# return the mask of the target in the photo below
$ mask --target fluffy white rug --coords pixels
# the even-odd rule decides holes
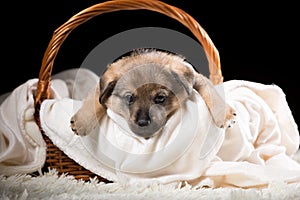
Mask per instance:
[[[7,177],[0,175],[0,199],[8,200],[19,199],[17,200],[38,199],[86,199],[91,200],[95,199],[100,200],[104,199],[129,200],[134,200],[143,199],[147,200],[168,199],[177,200],[219,199],[238,200],[243,199],[260,200],[258,199],[271,200],[300,200],[300,183],[291,184],[279,183],[272,183],[268,188],[258,189],[224,188],[210,189],[212,188],[193,188],[188,185],[174,189],[174,187],[159,185],[152,185],[151,187],[145,188],[141,186],[126,186],[113,183],[105,184],[94,179],[89,182],[84,182],[79,180],[75,180],[72,176],[58,176],[55,170],[50,171],[42,176],[18,175]],[[295,155],[294,159],[300,162],[300,154],[299,152]]]

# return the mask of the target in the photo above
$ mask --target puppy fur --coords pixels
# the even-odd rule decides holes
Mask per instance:
[[[106,109],[109,108],[116,113],[120,115],[127,121],[128,125],[132,132],[141,137],[148,138],[152,136],[160,130],[171,116],[182,106],[194,89],[199,92],[206,104],[217,127],[229,127],[234,122],[235,114],[233,109],[227,105],[222,97],[218,94],[210,80],[201,74],[195,71],[191,65],[185,61],[184,57],[153,49],[142,49],[133,52],[131,55],[123,57],[109,65],[101,77],[96,87],[87,97],[83,102],[82,106],[72,117],[70,121],[71,127],[75,134],[83,136],[89,134],[97,125],[106,113]]]

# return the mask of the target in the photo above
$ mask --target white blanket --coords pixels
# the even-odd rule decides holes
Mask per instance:
[[[33,79],[28,81],[14,90],[2,103],[0,107],[0,174],[7,174],[9,175],[17,173],[26,173],[39,170],[43,165],[45,161],[46,151],[46,146],[38,127],[35,122],[33,117],[34,111],[33,103],[34,103],[33,93],[37,80]]]
[[[82,69],[78,71],[74,69],[63,72],[53,77],[52,86],[53,99],[44,101],[41,107],[41,124],[48,137],[70,157],[86,168],[108,179],[121,183],[154,182],[166,184],[187,181],[193,185],[209,185],[213,187],[227,186],[244,187],[261,187],[273,182],[282,181],[289,183],[300,182],[300,165],[290,157],[297,152],[299,145],[299,132],[282,90],[277,86],[237,80],[223,82],[227,102],[235,108],[238,116],[236,125],[226,130],[215,127],[204,102],[198,93],[194,91],[186,106],[176,113],[167,124],[162,133],[151,139],[147,140],[136,137],[131,133],[123,119],[109,110],[101,125],[90,136],[82,137],[74,135],[69,126],[70,117],[76,112],[86,94],[98,82],[98,77],[90,71]],[[28,173],[36,171],[42,167],[45,160],[45,145],[40,132],[33,119],[33,94],[35,90],[37,79],[32,79],[22,85],[15,90],[5,99],[0,108],[0,173],[8,175],[19,173]]]

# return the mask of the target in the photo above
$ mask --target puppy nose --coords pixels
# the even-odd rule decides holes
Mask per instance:
[[[149,111],[146,109],[139,109],[136,114],[136,124],[141,127],[143,127],[148,126],[151,122],[149,114]]]
[[[137,122],[137,123],[140,127],[144,127],[149,125],[150,124],[150,120],[146,119],[139,119]]]

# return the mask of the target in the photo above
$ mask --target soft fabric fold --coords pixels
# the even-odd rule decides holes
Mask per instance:
[[[36,88],[37,79],[32,79],[17,88],[10,94],[6,98],[2,103],[0,107],[0,174],[11,175],[21,173],[28,173],[40,170],[43,165],[44,165],[46,153],[46,146],[39,129],[33,117],[34,111],[34,100],[33,95]]]
[[[253,187],[264,186],[271,182],[278,182],[282,181],[290,183],[300,181],[300,167],[298,163],[290,158],[297,152],[299,145],[299,134],[297,125],[295,122],[282,89],[275,85],[265,85],[248,81],[232,80],[224,83],[224,91],[226,95],[226,102],[232,106],[236,111],[237,115],[237,122],[232,128],[227,129],[223,143],[217,155],[217,161],[212,162],[208,170],[204,173],[204,177],[210,177],[214,182],[215,186],[220,186],[229,185],[239,187]]]
[[[36,171],[40,171],[45,162],[46,154],[46,145],[44,141],[39,128],[34,119],[34,100],[38,79],[33,78],[25,82],[16,88],[11,92],[1,95],[0,116],[0,174],[10,175],[15,174],[31,173]],[[59,73],[53,76],[53,80],[51,82],[51,98],[58,100],[64,98],[71,98],[79,99],[87,95],[89,89],[95,85],[99,77],[89,70],[85,69],[70,69]]]

